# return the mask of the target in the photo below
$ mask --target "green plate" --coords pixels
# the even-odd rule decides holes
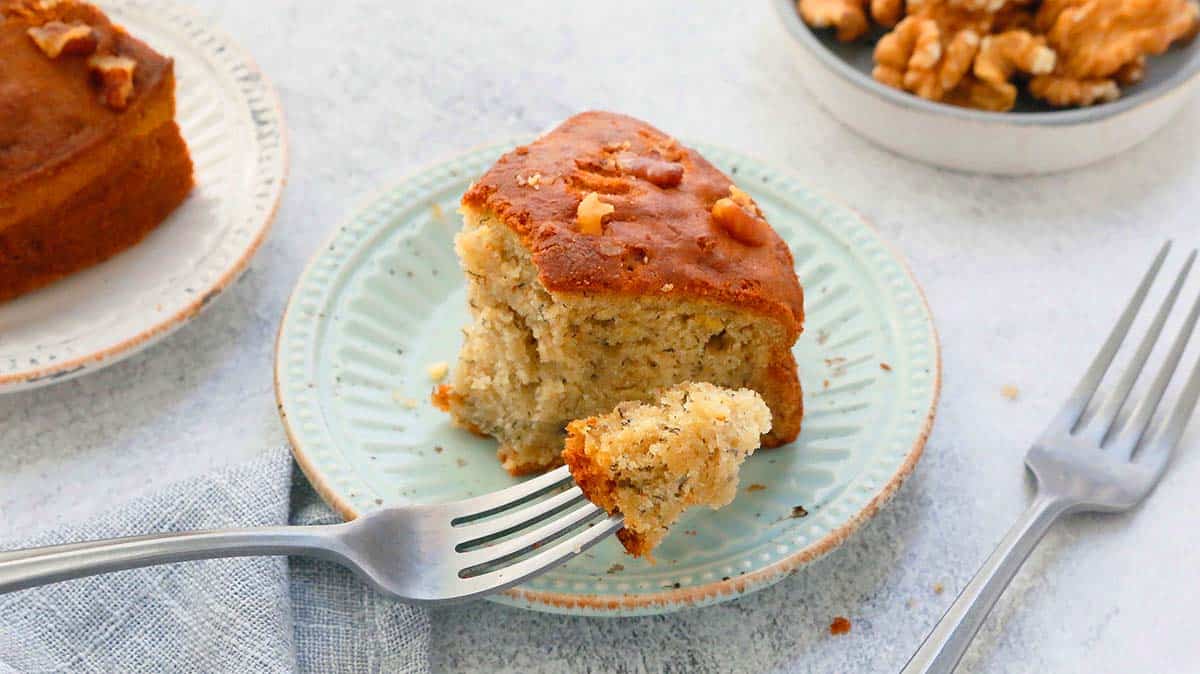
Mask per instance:
[[[801,437],[790,445],[756,453],[743,467],[739,497],[722,511],[697,510],[684,517],[656,551],[657,565],[627,557],[613,538],[564,565],[491,599],[509,605],[580,615],[643,615],[714,603],[765,587],[841,543],[888,499],[916,464],[932,424],[940,385],[939,344],[920,288],[902,262],[876,232],[850,210],[817,197],[783,173],[726,150],[700,144],[695,146],[756,199],[777,231],[790,244],[806,294],[807,329],[795,348],[805,393],[806,415]],[[321,495],[347,519],[384,505],[440,502],[477,495],[515,484],[496,461],[494,442],[457,429],[429,403],[431,362],[454,363],[467,317],[463,278],[452,247],[458,199],[472,181],[515,142],[479,150],[422,172],[379,194],[338,228],[302,274],[282,322],[276,353],[276,388],[282,416],[298,462]]]

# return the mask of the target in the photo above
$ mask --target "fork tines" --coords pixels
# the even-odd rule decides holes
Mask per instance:
[[[579,487],[574,486],[568,468],[562,467],[517,486],[462,503],[464,514],[452,519],[459,578],[510,584],[582,552],[615,531],[623,521],[619,515],[608,516],[602,509],[587,501]]]
[[[1161,248],[1098,354],[1068,400],[1052,427],[1126,459],[1132,457],[1140,448],[1146,460],[1158,470],[1164,469],[1171,451],[1178,442],[1200,396],[1200,358],[1190,373],[1174,407],[1160,423],[1153,437],[1146,436],[1159,405],[1179,365],[1200,317],[1200,296],[1193,302],[1157,373],[1145,394],[1123,418],[1122,413],[1130,402],[1130,394],[1156,345],[1166,323],[1174,308],[1197,257],[1197,250],[1192,250],[1175,278],[1124,372],[1090,417],[1084,413],[1096,397],[1100,384],[1129,333],[1134,321],[1166,259],[1172,244],[1169,240]]]

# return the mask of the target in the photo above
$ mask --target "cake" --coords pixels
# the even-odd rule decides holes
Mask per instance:
[[[762,439],[766,447],[791,442],[799,431],[802,414],[801,390],[791,349],[803,326],[803,295],[787,245],[768,224],[754,201],[701,155],[643,121],[611,112],[586,112],[570,118],[534,142],[503,155],[461,198],[464,224],[454,243],[467,278],[467,297],[472,318],[450,379],[434,391],[433,399],[460,426],[497,440],[500,462],[512,475],[536,472],[558,465],[567,422],[608,411],[621,401],[649,401],[659,390],[690,380],[758,391],[772,412],[775,426]]]
[[[0,0],[0,302],[107,259],[138,242],[181,203],[193,185],[191,160],[175,120],[173,62],[126,33],[92,5],[66,0]]]
[[[687,383],[664,391],[654,403],[622,402],[611,412],[568,423],[563,458],[586,497],[610,513],[621,513],[625,522],[617,537],[632,556],[649,556],[684,510],[696,506],[722,507],[733,501],[738,489],[738,472],[743,461],[759,447],[760,437],[771,429],[771,413],[759,395],[747,389],[729,390],[706,383]]]

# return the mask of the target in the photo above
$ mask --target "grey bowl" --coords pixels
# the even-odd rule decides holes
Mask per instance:
[[[1200,80],[1200,40],[1172,48],[1166,53],[1149,59],[1146,77],[1142,82],[1125,88],[1119,100],[1087,108],[1056,110],[1023,95],[1014,111],[1002,113],[973,110],[926,100],[879,83],[871,77],[874,44],[881,32],[857,43],[839,43],[831,31],[811,29],[800,17],[793,0],[772,0],[783,25],[798,46],[806,84],[826,109],[860,133],[902,154],[942,166],[964,170],[1007,174],[1034,173],[1066,169],[1096,161],[1121,151],[1144,139],[1169,119]],[[955,145],[976,146],[985,143],[1004,143],[1018,152],[1008,160],[962,154],[947,157],[947,151],[923,151],[912,143],[899,143],[895,138],[898,127],[954,137],[966,133]],[[1031,128],[1074,130],[1047,152],[1038,152],[1026,146],[1037,141]],[[857,105],[874,106],[885,112],[882,117],[847,109],[847,99]],[[1013,127],[1024,127],[1027,134],[1004,138]],[[935,125],[916,124],[917,117],[937,120]],[[1084,128],[1104,133],[1081,133]],[[892,117],[902,113],[903,121]],[[978,142],[969,142],[972,133]]]

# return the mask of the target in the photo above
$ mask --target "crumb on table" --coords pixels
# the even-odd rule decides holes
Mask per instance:
[[[747,492],[755,492],[764,490],[767,488],[764,484],[754,483],[747,487]]]
[[[1014,401],[1019,397],[1019,389],[1014,385],[1008,384],[1001,387],[1000,391],[1003,396],[1009,400]]]
[[[944,589],[944,585],[940,582],[934,584],[932,588],[934,593],[939,595],[943,593]]]
[[[832,621],[829,627],[830,634],[835,635],[841,635],[849,633],[851,630],[852,623],[848,618],[841,616],[836,616]]]
[[[881,370],[889,372],[893,370],[889,363],[884,362],[880,362],[879,366]]]

